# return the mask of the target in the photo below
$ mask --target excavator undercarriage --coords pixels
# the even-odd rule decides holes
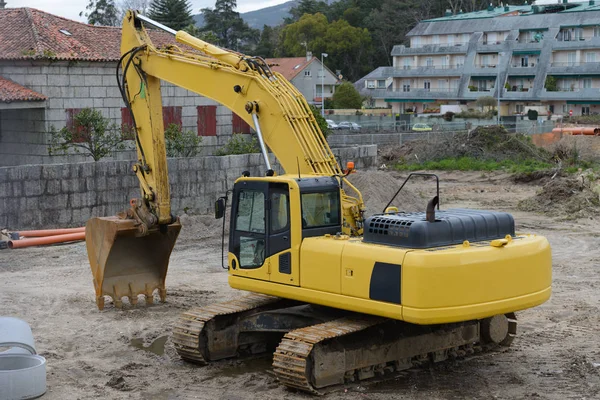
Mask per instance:
[[[439,362],[511,344],[516,334],[516,315],[512,313],[479,320],[437,325],[415,325],[396,320],[296,302],[259,294],[251,294],[235,300],[186,311],[175,324],[172,337],[177,352],[186,361],[201,364],[228,358],[265,353],[273,350],[273,370],[280,382],[288,387],[314,394],[323,394],[340,388],[347,383],[377,381],[394,378],[400,372],[428,362]]]

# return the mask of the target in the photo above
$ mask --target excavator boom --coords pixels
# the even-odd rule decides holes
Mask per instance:
[[[301,93],[282,76],[272,71],[262,58],[250,57],[211,45],[182,31],[177,32],[132,11],[128,11],[123,20],[121,51],[122,76],[117,82],[125,103],[131,113],[137,156],[133,170],[140,182],[141,198],[131,200],[131,207],[117,217],[90,218],[86,227],[86,243],[95,286],[97,305],[102,310],[105,296],[111,297],[116,305],[121,305],[121,297],[129,297],[133,303],[141,293],[151,303],[153,290],[158,289],[161,300],[165,299],[166,291],[164,283],[170,255],[181,227],[178,219],[172,216],[162,112],[161,81],[165,81],[212,99],[226,106],[255,128],[268,170],[270,166],[267,154],[267,146],[277,157],[283,169],[296,174],[319,176],[339,176],[343,179],[343,174],[316,121],[311,109]],[[357,235],[362,232],[361,222],[364,205],[360,194],[348,181],[346,184],[358,194],[356,198],[343,194],[344,225],[347,233]],[[177,42],[185,46],[186,52],[175,45],[160,49],[156,48],[143,24],[150,24],[173,35]]]

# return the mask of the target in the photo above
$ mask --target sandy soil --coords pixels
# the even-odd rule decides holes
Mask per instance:
[[[227,287],[227,273],[221,269],[220,224],[207,215],[183,218],[186,225],[174,250],[167,282],[167,303],[116,310],[110,304],[100,313],[95,306],[91,276],[83,243],[0,252],[0,314],[22,318],[32,326],[39,352],[48,359],[48,391],[44,399],[307,399],[311,397],[281,388],[269,370],[268,357],[242,361],[226,361],[203,367],[186,364],[178,358],[169,339],[171,325],[182,310],[233,298],[241,293]],[[554,272],[553,295],[550,301],[539,307],[519,313],[519,337],[508,351],[486,354],[465,360],[451,361],[412,371],[393,381],[367,386],[350,385],[346,391],[327,395],[328,399],[384,399],[395,398],[428,399],[471,398],[521,399],[526,398],[559,399],[600,398],[600,262],[598,216],[569,222],[516,210],[516,202],[534,195],[539,188],[534,184],[514,184],[505,174],[441,173],[441,208],[456,207],[486,208],[513,212],[519,230],[547,236],[553,247]],[[378,210],[396,190],[400,174],[372,172],[357,180],[370,183],[372,208]],[[419,182],[411,185],[413,193],[409,197],[414,206],[422,200],[423,207],[435,191],[431,183]],[[377,186],[371,178],[383,178]]]

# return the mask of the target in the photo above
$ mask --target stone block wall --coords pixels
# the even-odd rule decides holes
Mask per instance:
[[[15,230],[83,226],[89,217],[113,215],[127,208],[130,198],[139,197],[138,181],[131,169],[132,161],[114,161],[0,167],[0,227]],[[185,212],[201,214],[212,213],[214,201],[232,187],[235,180],[247,169],[253,175],[263,175],[266,170],[260,153],[220,157],[212,156],[168,159],[173,213],[179,215]],[[357,168],[364,169],[376,166],[377,146],[363,146],[333,150],[342,162],[355,161]],[[281,173],[281,168],[271,156],[275,169]]]

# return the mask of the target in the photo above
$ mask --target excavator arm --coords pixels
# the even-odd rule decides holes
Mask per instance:
[[[152,301],[152,292],[157,288],[163,301],[166,294],[164,286],[169,257],[181,226],[176,218],[172,216],[171,209],[162,108],[161,81],[168,82],[223,104],[255,128],[269,175],[274,174],[269,163],[267,148],[274,153],[286,173],[308,176],[335,176],[356,193],[357,197],[351,197],[342,190],[343,228],[346,233],[359,236],[362,232],[362,216],[364,205],[361,195],[347,180],[318,125],[310,107],[301,93],[279,73],[273,72],[263,59],[240,54],[211,45],[182,31],[176,32],[133,11],[128,11],[123,20],[120,64],[123,76],[118,75],[118,84],[125,103],[131,112],[138,159],[133,169],[140,182],[142,198],[131,200],[131,208],[116,217],[91,218],[86,227],[86,242],[96,290],[97,305],[102,309],[104,295],[111,296],[119,306],[121,297],[136,299],[138,294],[145,294],[147,301]],[[184,46],[169,45],[159,48],[154,45],[144,25],[150,25],[174,35],[176,41]]]

